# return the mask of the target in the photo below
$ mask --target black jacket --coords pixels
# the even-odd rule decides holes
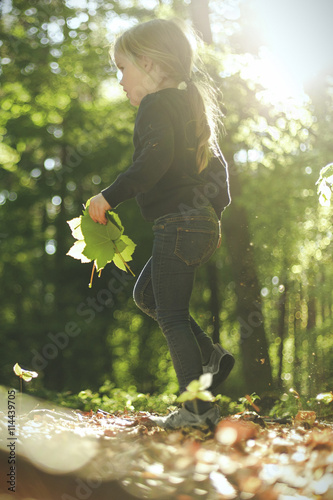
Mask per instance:
[[[143,98],[139,107],[135,124],[133,140],[135,149],[132,164],[125,172],[121,173],[109,187],[101,192],[113,209],[123,201],[135,197],[145,219],[149,221],[170,213],[185,213],[190,210],[211,204],[219,219],[223,210],[230,202],[228,171],[222,152],[219,157],[213,157],[200,175],[197,171],[195,147],[196,141],[186,90],[168,88],[148,95]]]

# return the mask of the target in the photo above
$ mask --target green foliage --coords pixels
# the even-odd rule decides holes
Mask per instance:
[[[330,206],[331,199],[333,186],[333,163],[330,163],[321,169],[319,178],[316,184],[319,186],[317,191],[319,195],[319,201],[322,206]]]
[[[43,397],[48,398],[55,403],[65,407],[87,411],[96,411],[99,409],[112,413],[118,411],[126,411],[130,412],[135,411],[165,412],[175,404],[176,396],[172,394],[152,395],[138,392],[134,386],[130,387],[126,390],[115,387],[110,381],[106,381],[100,388],[98,392],[94,392],[90,389],[82,390],[78,394],[74,394],[67,392],[59,393],[55,393],[48,391],[42,391],[37,394]]]
[[[299,396],[295,397],[294,391],[289,391],[289,393],[283,393],[278,400],[277,399],[269,411],[269,414],[274,417],[282,418],[287,417],[295,417],[299,411],[312,411],[316,412],[318,418],[326,419],[327,418],[332,419],[332,411],[331,404],[333,400],[332,392],[318,394],[317,396],[311,397]]]
[[[316,400],[320,402],[322,401],[323,403],[328,404],[332,403],[333,401],[333,395],[332,390],[331,392],[323,393],[321,393],[316,396]]]
[[[100,410],[111,413],[118,412],[133,412],[144,411],[162,413],[175,409],[178,404],[187,400],[167,391],[159,394],[151,394],[138,391],[135,386],[129,386],[126,390],[115,386],[110,380],[106,380],[98,390],[94,391],[88,388],[80,391],[76,394],[68,391],[58,393],[42,388],[30,387],[29,394],[49,401],[64,407],[90,412]],[[235,399],[222,394],[208,400],[213,401],[220,407],[222,417],[238,414],[249,411],[255,411],[262,416],[269,416],[275,418],[294,418],[300,410],[307,411],[315,411],[318,418],[332,420],[332,403],[333,399],[332,392],[318,394],[316,397],[310,398],[302,397],[301,400],[290,391],[276,398],[269,398],[268,403],[263,401],[259,408],[253,408],[253,404],[260,399],[258,395],[245,396]],[[195,400],[198,396],[197,390],[188,393],[193,396],[189,400]],[[261,407],[266,404],[265,410]]]
[[[120,269],[126,271],[127,269],[133,274],[127,263],[128,261],[132,260],[132,255],[136,246],[130,238],[122,233],[125,232],[119,217],[115,212],[109,211],[106,214],[108,220],[106,225],[96,224],[91,218],[88,210],[90,199],[86,203],[84,211],[82,215],[67,222],[71,229],[73,237],[77,240],[66,254],[84,263],[94,261],[94,267],[99,273],[108,263],[113,262]]]
[[[95,411],[100,410],[112,413],[128,411],[129,412],[144,411],[162,413],[173,410],[178,404],[187,400],[195,400],[201,391],[194,390],[189,392],[190,399],[177,398],[174,394],[167,391],[159,394],[152,394],[139,392],[135,386],[129,386],[127,390],[116,387],[114,383],[107,379],[100,388],[96,391],[87,388],[76,394],[68,391],[55,393],[56,392],[43,389],[36,390],[32,388],[29,393],[34,396],[49,400],[58,405],[83,411]],[[249,401],[246,397],[235,400],[225,395],[219,395],[215,398],[207,391],[203,388],[204,393],[208,392],[209,398],[208,400],[216,403],[220,408],[222,416],[227,416],[243,412],[249,409]],[[273,411],[275,416],[283,411],[277,410],[280,407],[277,403]],[[198,384],[193,384],[193,390],[195,385],[198,390]],[[205,379],[204,383],[199,387],[206,386]],[[255,400],[257,395],[252,395]]]

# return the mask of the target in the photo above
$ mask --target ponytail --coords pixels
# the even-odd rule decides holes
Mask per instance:
[[[207,166],[209,158],[209,143],[212,133],[207,119],[205,103],[197,84],[192,80],[187,81],[187,91],[194,121],[195,121],[195,133],[197,141],[196,146],[196,162],[199,173]]]
[[[221,132],[223,128],[222,119],[223,114],[220,107],[219,100],[218,91],[208,75],[200,69],[200,78],[195,79],[191,78],[187,79],[186,83],[188,96],[195,124],[195,132],[197,141],[196,148],[196,161],[199,173],[205,169],[212,155],[218,155],[217,146]]]

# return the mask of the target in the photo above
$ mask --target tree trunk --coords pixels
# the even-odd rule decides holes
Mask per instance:
[[[286,309],[287,287],[287,283],[281,296],[279,302],[279,306],[278,329],[278,335],[280,339],[279,350],[278,354],[279,362],[278,376],[277,385],[279,389],[282,389],[283,384],[282,383],[283,359],[283,354],[284,342],[286,330]]]
[[[237,317],[240,324],[240,344],[242,356],[243,372],[247,390],[249,392],[263,393],[272,387],[272,373],[261,308],[261,302],[260,287],[256,272],[252,247],[250,243],[250,237],[245,209],[237,204],[237,197],[240,191],[240,185],[235,171],[231,183],[231,194],[234,199],[223,220],[223,225],[226,236],[226,242],[235,283],[235,289],[237,297]]]
[[[301,379],[300,375],[301,369],[301,337],[300,339],[301,333],[301,297],[299,292],[295,297],[294,314],[294,363],[293,365],[294,371],[293,375],[295,387],[298,393],[301,393]]]
[[[314,296],[310,296],[307,303],[308,310],[307,325],[308,351],[307,355],[308,359],[307,362],[308,368],[307,370],[309,378],[308,381],[308,395],[313,397],[317,383],[317,373],[318,359],[316,345],[315,327],[316,325],[316,299]]]
[[[210,44],[212,43],[212,35],[209,17],[209,9],[208,0],[192,0],[190,8],[193,25],[196,30],[205,43]]]

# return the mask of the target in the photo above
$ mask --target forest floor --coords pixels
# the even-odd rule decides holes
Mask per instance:
[[[288,423],[258,416],[255,412],[245,412],[222,419],[216,428],[185,429],[174,431],[166,431],[150,424],[148,412],[118,412],[111,414],[103,411],[86,412],[39,406],[16,418],[15,432],[10,435],[6,413],[1,413],[0,500],[122,500],[139,499],[192,500],[196,499],[215,500],[293,500],[333,500],[333,423],[316,420],[313,412],[300,413]]]

